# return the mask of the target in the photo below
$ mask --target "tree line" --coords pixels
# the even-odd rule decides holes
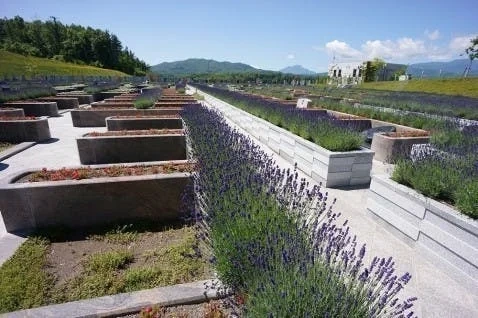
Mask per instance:
[[[108,31],[72,24],[68,25],[62,24],[55,16],[46,21],[36,20],[29,23],[19,16],[10,19],[6,18],[0,19],[0,48],[11,52],[45,58],[52,58],[57,60],[82,64],[117,70],[131,75],[144,76],[150,67],[143,61],[136,57],[128,47],[123,48],[122,44],[118,37]]]

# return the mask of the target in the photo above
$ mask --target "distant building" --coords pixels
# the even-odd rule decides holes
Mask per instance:
[[[358,62],[352,62],[334,63],[329,65],[328,76],[328,84],[340,86],[353,84],[354,85],[358,84],[362,82],[362,76],[364,65],[363,67],[364,62],[360,61]]]

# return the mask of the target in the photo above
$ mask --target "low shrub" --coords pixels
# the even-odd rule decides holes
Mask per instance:
[[[155,103],[155,99],[154,99],[150,97],[141,97],[134,101],[134,107],[137,109],[147,109],[153,107]]]

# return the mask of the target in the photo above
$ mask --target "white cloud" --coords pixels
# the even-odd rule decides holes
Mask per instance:
[[[359,51],[353,48],[348,44],[347,43],[336,40],[326,43],[325,48],[328,53],[331,54],[337,55],[339,57],[347,59],[356,58],[362,58],[363,54]]]
[[[429,31],[430,30],[425,30],[424,34],[428,37],[428,39],[433,41],[438,39],[440,36],[439,30]]]
[[[425,45],[423,41],[404,37],[406,38],[401,38],[395,41],[387,40],[383,41],[379,40],[369,41],[362,45],[362,49],[367,59],[377,58],[376,57],[393,60],[402,59],[407,59],[417,57],[426,53]]]
[[[295,55],[291,53],[287,55],[287,59],[295,59]]]
[[[453,38],[450,42],[449,44],[449,48],[452,53],[456,54],[460,54],[464,53],[465,49],[469,47],[471,44],[471,39],[477,36],[477,34],[471,34],[473,35],[462,36]]]

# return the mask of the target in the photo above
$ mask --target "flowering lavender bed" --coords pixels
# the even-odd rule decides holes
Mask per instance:
[[[226,101],[231,104],[256,116],[266,120],[279,127],[282,127],[307,140],[311,141],[328,150],[333,151],[348,151],[360,149],[363,142],[363,137],[360,133],[361,128],[360,124],[355,121],[348,121],[340,120],[324,112],[313,112],[301,109],[297,109],[292,105],[282,103],[278,101],[267,100],[257,96],[249,95],[244,95],[238,92],[230,91],[223,89],[211,87],[204,85],[194,84],[200,89]]]
[[[340,214],[332,211],[333,202],[329,204],[328,196],[317,186],[311,187],[294,171],[282,170],[256,145],[247,137],[230,128],[218,113],[203,107],[186,107],[181,115],[186,125],[186,130],[191,142],[191,151],[198,164],[194,177],[195,203],[189,205],[197,207],[192,214],[201,233],[200,238],[210,246],[214,256],[212,260],[221,280],[239,293],[245,295],[245,311],[248,316],[259,317],[316,317],[329,316],[338,317],[361,316],[413,316],[411,309],[416,297],[400,300],[397,295],[412,277],[408,273],[397,275],[392,258],[375,257],[370,264],[364,264],[365,245],[359,246],[346,221],[338,223]]]

